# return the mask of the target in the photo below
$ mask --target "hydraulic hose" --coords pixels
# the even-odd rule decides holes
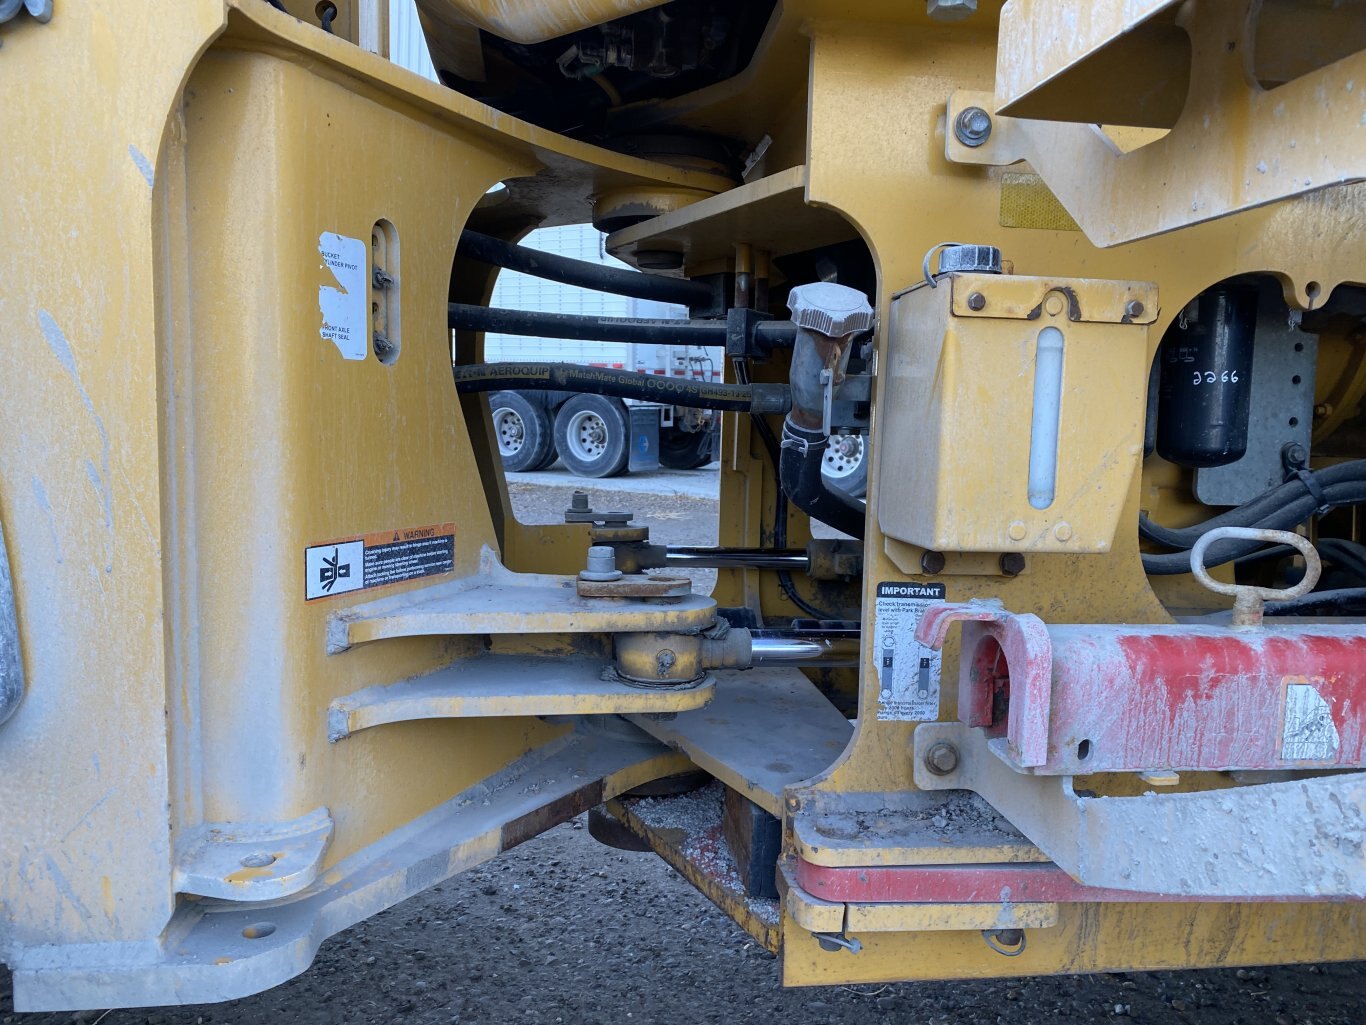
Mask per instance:
[[[1140,516],[1139,527],[1141,536],[1169,547],[1189,550],[1206,531],[1222,526],[1240,526],[1275,529],[1291,529],[1321,510],[1335,506],[1366,503],[1366,460],[1355,460],[1296,477],[1245,504],[1198,524],[1183,528],[1168,528]],[[1146,554],[1142,557],[1145,571],[1152,575],[1172,575],[1190,572],[1189,559],[1184,551],[1165,554]],[[1219,565],[1245,556],[1261,547],[1260,543],[1231,541],[1212,545],[1205,561],[1207,565]]]
[[[792,503],[812,517],[843,533],[860,540],[864,539],[866,508],[863,503],[834,488],[827,487],[822,476],[822,465],[829,438],[819,430],[811,431],[795,425],[790,417],[784,422],[779,469],[781,488]]]
[[[467,229],[461,233],[457,251],[459,255],[491,265],[566,284],[635,298],[688,306],[712,306],[715,298],[712,287],[697,281],[671,278],[601,265],[535,250]]]
[[[687,407],[751,413],[784,413],[789,407],[788,388],[779,384],[756,384],[746,385],[713,383],[690,379],[560,363],[493,363],[456,366],[453,371],[457,391],[462,393],[496,391],[506,389],[568,391],[611,396]]]
[[[854,336],[872,326],[874,312],[862,292],[835,283],[817,282],[792,289],[788,302],[796,329],[790,373],[792,410],[784,420],[779,467],[780,486],[791,502],[812,517],[858,540],[864,539],[866,509],[863,503],[826,484],[821,471],[828,443],[828,405],[835,387],[843,381]]]
[[[727,345],[728,328],[725,320],[698,320],[651,318],[620,318],[515,310],[456,303],[448,304],[448,327],[452,329],[560,339],[719,347]],[[770,348],[791,346],[797,330],[791,322],[761,321],[754,326],[756,338]]]

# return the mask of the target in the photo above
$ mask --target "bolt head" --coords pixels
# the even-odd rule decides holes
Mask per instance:
[[[243,867],[250,868],[262,868],[267,867],[274,863],[277,859],[273,854],[265,852],[256,852],[243,857],[240,862]]]
[[[951,22],[963,20],[975,12],[977,8],[977,0],[927,0],[927,13],[930,18],[943,22]]]
[[[934,575],[942,573],[946,565],[946,556],[941,552],[928,550],[922,554],[921,563],[922,571],[927,574]]]
[[[958,749],[953,745],[944,741],[933,743],[924,756],[924,765],[929,772],[938,776],[945,776],[951,774],[957,769],[960,759]]]
[[[1135,319],[1143,315],[1145,311],[1145,307],[1143,303],[1136,300],[1132,300],[1125,305],[1125,314],[1131,319]]]
[[[981,292],[973,292],[968,296],[967,303],[968,308],[973,311],[980,311],[984,309],[986,305],[986,298]]]
[[[1002,574],[1009,577],[1018,576],[1025,568],[1025,556],[1020,552],[1003,553],[1000,557],[1000,566]]]
[[[990,114],[981,107],[972,106],[963,109],[956,117],[954,123],[955,138],[964,145],[970,147],[978,147],[986,142],[992,132],[992,120]]]

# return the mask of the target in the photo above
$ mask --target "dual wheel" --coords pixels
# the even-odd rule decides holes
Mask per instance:
[[[513,391],[495,392],[491,400],[493,425],[505,471],[524,472],[546,469],[559,457],[576,476],[599,478],[619,475],[627,469],[630,452],[630,417],[626,406],[619,399],[587,394],[574,396],[561,405],[552,422],[551,411]],[[665,429],[660,436],[660,462],[670,469],[693,469],[704,465],[711,460],[712,433]]]

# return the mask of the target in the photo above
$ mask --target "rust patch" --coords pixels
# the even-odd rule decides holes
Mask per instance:
[[[1066,285],[1053,285],[1036,306],[1030,310],[1026,316],[1027,320],[1038,320],[1042,315],[1043,307],[1048,295],[1054,292],[1059,292],[1066,298],[1068,305],[1068,320],[1075,322],[1081,321],[1081,312],[1078,298],[1075,289]]]

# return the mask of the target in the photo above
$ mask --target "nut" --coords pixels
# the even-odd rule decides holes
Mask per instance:
[[[990,114],[982,107],[973,106],[962,109],[953,122],[955,138],[964,146],[975,148],[984,144],[988,139],[992,130],[992,120]]]
[[[954,772],[958,768],[960,756],[956,747],[945,741],[938,741],[932,745],[925,754],[923,761],[926,768],[930,773],[939,776],[945,776]]]
[[[930,18],[943,22],[949,22],[958,21],[966,18],[975,12],[977,8],[977,0],[927,0],[927,13]]]

